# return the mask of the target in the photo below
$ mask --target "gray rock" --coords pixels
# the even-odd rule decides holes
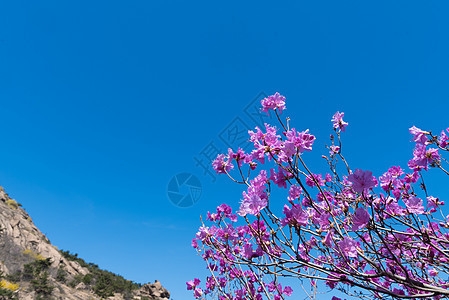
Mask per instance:
[[[138,295],[141,297],[148,297],[149,299],[156,300],[167,300],[170,298],[170,294],[168,290],[162,287],[161,283],[160,282],[156,280],[153,284],[148,283],[142,286],[140,290]]]

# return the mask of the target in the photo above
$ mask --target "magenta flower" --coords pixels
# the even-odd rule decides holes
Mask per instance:
[[[316,138],[313,135],[309,134],[309,129],[306,130],[302,132],[297,132],[294,127],[291,130],[287,131],[286,136],[289,142],[293,143],[296,148],[298,149],[299,153],[301,153],[305,151],[310,151],[312,150],[312,146]]]
[[[430,208],[435,208],[435,210],[438,206],[437,207],[438,200],[439,199],[432,196],[428,196],[427,199],[428,205],[427,203],[427,208],[432,207]]]
[[[404,290],[396,288],[393,288],[393,293],[397,295],[405,295],[405,294]]]
[[[267,286],[269,292],[274,292],[276,289],[277,288],[275,282],[271,281],[273,282],[270,282]]]
[[[353,226],[352,227],[352,231],[355,231],[365,227],[369,222],[370,220],[370,215],[367,211],[367,210],[361,207],[358,207],[356,211],[352,217]]]
[[[290,201],[292,201],[299,198],[300,195],[303,191],[301,187],[294,185],[292,185],[289,190],[289,195],[287,199]]]
[[[286,217],[285,218],[281,220],[281,225],[284,226],[288,224],[295,226],[298,225],[303,226],[307,226],[309,217],[308,213],[300,207],[298,208],[294,206],[290,209],[287,205],[284,205],[284,208],[283,213],[284,213]]]
[[[242,256],[247,259],[250,259],[259,257],[263,255],[263,252],[260,246],[257,247],[255,251],[253,250],[252,245],[251,243],[248,243],[244,245],[243,248]]]
[[[328,232],[325,237],[322,241],[323,244],[330,248],[332,247],[332,235],[331,231],[328,231]]]
[[[223,213],[225,217],[229,217],[232,213],[232,208],[226,204],[221,204],[221,205],[217,207],[217,214]]]
[[[262,107],[264,112],[268,112],[269,109],[275,110],[277,107],[280,112],[286,108],[285,105],[285,97],[279,94],[280,93],[274,93],[276,94],[267,97],[261,100]]]
[[[200,288],[195,288],[194,293],[194,295],[196,299],[200,298],[203,294],[203,290]]]
[[[356,169],[354,173],[353,173],[348,176],[348,180],[354,184],[352,186],[355,192],[362,193],[366,190],[375,186],[377,182],[373,179],[372,172],[370,171],[364,171],[360,169]]]
[[[213,169],[218,173],[225,173],[232,169],[233,169],[234,166],[231,164],[229,158],[225,161],[226,156],[223,154],[219,154],[212,164]]]
[[[428,140],[425,134],[428,134],[428,132],[426,132],[414,126],[410,128],[409,131],[413,136],[413,140],[417,143],[422,144],[424,145],[427,141]]]
[[[401,180],[398,179],[398,177],[405,173],[403,171],[400,167],[397,166],[393,166],[395,167],[392,167],[385,173],[380,177],[379,178],[380,184],[384,191],[388,191],[391,190],[396,187],[397,188],[401,188],[403,184]]]
[[[329,224],[329,220],[330,214],[326,212],[317,212],[314,210],[311,211],[311,216],[314,224],[317,225],[319,225],[321,229],[327,228],[330,223]],[[322,203],[324,203],[323,201]]]
[[[296,149],[294,143],[291,141],[285,141],[282,148],[283,152],[287,158],[289,158],[296,154]]]
[[[409,168],[412,169],[418,169],[423,168],[427,171],[427,158],[425,157],[426,151],[426,146],[421,144],[417,143],[414,150],[413,151],[413,157],[408,163]]]
[[[288,296],[292,296],[291,295],[293,292],[292,288],[290,286],[286,286],[284,289],[283,293]]]
[[[309,129],[306,130],[300,133],[298,133],[298,136],[295,142],[295,145],[299,148],[299,152],[301,153],[305,151],[310,151],[312,150],[312,146],[316,138],[313,135],[309,134]]]
[[[440,156],[438,152],[439,149],[433,148],[426,150],[426,146],[422,144],[417,143],[414,150],[413,151],[413,156],[414,156],[408,163],[409,168],[412,169],[418,169],[422,168],[425,170],[429,169],[428,168],[428,163],[432,163],[432,162],[440,160]]]
[[[414,172],[410,174],[406,174],[404,178],[405,182],[408,183],[416,183],[418,181],[419,177],[419,173],[415,170]]]
[[[411,213],[419,214],[423,214],[425,210],[423,204],[423,200],[414,196],[411,196],[407,199],[405,199],[403,200],[406,206],[408,211]]]
[[[394,179],[390,173],[389,172],[385,172],[381,177],[379,177],[380,184],[384,191],[388,191],[392,189],[393,185],[393,181]]]
[[[440,160],[440,156],[438,152],[440,150],[436,148],[431,148],[426,151],[426,158],[427,158],[429,163],[433,163],[431,162],[436,161]]]
[[[427,199],[427,208],[431,208],[430,211],[431,213],[436,212],[439,205],[443,205],[446,203],[443,201],[439,201],[439,198],[436,198],[432,196],[428,196]]]
[[[200,280],[196,278],[193,280],[189,280],[191,281],[186,282],[187,286],[187,290],[191,290],[193,289],[200,284]]]
[[[242,216],[246,216],[247,214],[254,215],[258,215],[262,209],[263,209],[268,205],[266,197],[261,198],[259,195],[255,194],[250,194],[252,195],[249,195],[241,201],[241,204],[238,212],[236,213]]]
[[[388,197],[385,202],[385,212],[392,215],[403,215],[404,213],[404,209],[398,204],[397,200],[391,197]]]
[[[340,147],[338,146],[332,145],[328,148],[330,148],[330,151],[329,152],[331,156],[339,152],[340,151]]]
[[[256,147],[259,145],[260,145],[260,141],[261,141],[264,135],[260,128],[255,126],[256,132],[250,131],[249,129],[248,133],[250,136],[250,141],[253,142]]]
[[[264,135],[263,139],[266,144],[273,147],[279,147],[281,144],[279,137],[281,136],[277,135],[277,128],[266,123],[265,122],[266,132]]]
[[[252,150],[251,154],[251,158],[253,159],[257,159],[261,164],[264,164],[265,162],[264,148],[263,147],[256,150]],[[254,167],[251,169],[255,169]]]
[[[247,155],[246,155],[244,151],[239,147],[236,153],[233,153],[232,149],[230,147],[228,150],[228,155],[230,160],[233,159],[235,159],[237,162],[239,167],[242,167],[243,164]]]
[[[201,226],[195,236],[196,236],[196,239],[200,240],[204,242],[204,241],[209,234],[210,234],[209,229],[209,227]]]
[[[270,169],[270,178],[268,178],[279,187],[283,188],[287,188],[287,184],[286,181],[288,178],[283,169],[279,166],[278,168],[278,172],[275,172],[274,169]]]
[[[440,135],[439,140],[438,138],[439,145],[440,147],[445,148],[448,144],[449,137],[446,134],[444,130],[443,130]],[[446,130],[449,134],[449,128],[448,128]]]
[[[333,126],[336,130],[337,128],[344,132],[345,131],[345,127],[349,124],[346,122],[344,122],[342,118],[344,117],[344,112],[340,113],[338,110],[333,116],[334,117],[330,120],[333,122]]]
[[[345,236],[344,239],[337,243],[343,255],[347,256],[348,257],[353,257],[353,258],[357,257],[357,247],[356,249],[357,244],[353,239],[347,236]]]
[[[224,225],[224,228],[219,228],[216,233],[215,235],[225,241],[233,241],[237,239],[238,237],[238,236],[235,230],[232,225],[233,224],[227,224],[229,225]]]
[[[207,220],[211,221],[215,221],[219,219],[220,216],[218,215],[220,214],[214,213],[211,214],[208,210],[207,215]]]
[[[311,175],[307,175],[306,178],[306,184],[309,186],[313,188],[313,186],[317,186],[318,183],[318,186],[324,186],[325,183],[324,182],[321,174],[313,174]]]
[[[394,166],[389,168],[388,173],[390,173],[392,176],[397,177],[402,176],[400,175],[404,174],[404,170],[402,169],[398,166]]]
[[[215,281],[214,277],[210,276],[211,277],[207,277],[206,288],[206,289],[211,290],[213,290],[214,289],[216,285],[216,281]]]
[[[267,182],[267,173],[265,170],[261,170],[258,176],[257,176],[252,180],[250,180],[251,185],[248,187],[247,192],[243,192],[243,199],[241,202],[240,210],[236,213],[242,216],[246,216],[248,214],[254,215],[258,215],[262,209],[267,206],[267,195],[265,191],[265,185]]]
[[[432,270],[431,268],[428,272],[430,277],[431,276],[434,277],[438,275],[438,271],[433,268]]]

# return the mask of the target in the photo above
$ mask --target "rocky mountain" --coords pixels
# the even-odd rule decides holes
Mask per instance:
[[[101,269],[93,263],[87,263],[82,259],[68,251],[58,250],[34,224],[31,218],[23,208],[0,187],[0,300],[6,299],[35,300],[33,299],[76,300],[100,299],[123,300],[133,299],[138,300],[166,300],[170,299],[170,293],[163,287],[159,281],[142,285],[125,279],[120,276]]]

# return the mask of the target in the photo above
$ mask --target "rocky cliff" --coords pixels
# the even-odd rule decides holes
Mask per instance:
[[[103,270],[93,263],[87,263],[76,255],[66,251],[59,251],[33,223],[32,219],[19,204],[5,193],[4,189],[0,187],[0,300],[7,299],[22,299],[26,300],[43,299],[66,299],[70,300],[105,299],[167,300],[170,298],[170,294],[158,281],[154,283],[141,285],[127,280],[118,275]]]

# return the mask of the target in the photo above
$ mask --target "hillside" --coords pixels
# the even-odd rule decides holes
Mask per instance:
[[[125,279],[120,276],[101,269],[95,263],[87,263],[76,254],[72,254],[68,251],[58,250],[34,224],[27,212],[0,187],[0,300],[7,299],[33,300],[38,299],[66,299],[70,300],[103,299],[126,300],[130,299],[141,300],[166,300],[170,299],[170,294],[158,281],[142,285]]]

